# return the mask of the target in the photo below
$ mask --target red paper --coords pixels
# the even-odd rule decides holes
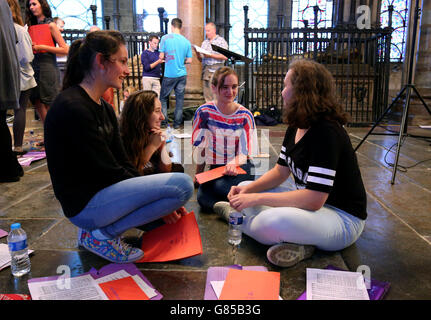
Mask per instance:
[[[28,31],[32,40],[33,45],[45,45],[53,47],[55,47],[52,37],[51,32],[49,25],[50,24],[39,24],[37,25],[33,25],[29,27]],[[42,50],[38,52],[47,52],[44,50]]]
[[[132,277],[128,277],[119,279],[99,284],[99,285],[109,299],[110,300],[149,300],[149,298],[138,285]]]
[[[276,272],[255,271],[230,269],[228,272],[219,300],[279,300],[280,280],[280,273]]]
[[[195,176],[198,183],[201,184],[222,177],[226,166],[223,166],[210,170],[200,173]],[[246,171],[241,168],[242,167],[237,166],[236,168],[238,172],[238,174],[246,174]]]
[[[0,294],[0,300],[31,300],[31,296],[30,295],[22,294]]]
[[[201,238],[195,216],[193,211],[184,216],[174,224],[165,224],[143,235],[142,242],[142,249],[144,252],[144,257],[137,262],[162,262],[176,260],[200,254],[203,252]]]

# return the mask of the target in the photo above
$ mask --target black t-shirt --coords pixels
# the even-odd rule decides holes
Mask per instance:
[[[289,127],[286,132],[277,164],[289,167],[293,175],[298,189],[307,189],[324,192],[329,194],[326,204],[331,205],[361,219],[365,220],[367,216],[366,207],[366,194],[356,157],[349,138],[344,128],[337,123],[325,120],[311,127],[296,145],[295,142],[296,128]]]
[[[47,115],[44,128],[45,144],[48,166],[55,195],[61,204],[65,215],[71,218],[84,209],[90,199],[101,190],[120,181],[135,177],[140,175],[134,166],[129,162],[120,138],[117,119],[112,107],[102,99],[101,105],[94,102],[80,86],[73,86],[61,92],[56,98]]]

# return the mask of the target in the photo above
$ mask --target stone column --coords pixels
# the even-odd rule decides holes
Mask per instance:
[[[182,33],[191,43],[200,46],[204,38],[204,20],[205,16],[204,7],[204,1],[200,0],[177,0],[177,7],[178,17],[183,21]],[[191,65],[187,65],[187,84],[185,93],[184,106],[197,106],[204,103],[201,76],[202,68],[201,64],[197,58],[193,50],[193,60]]]

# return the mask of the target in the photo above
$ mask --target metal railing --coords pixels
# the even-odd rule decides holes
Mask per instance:
[[[244,102],[251,110],[266,111],[276,107],[280,114],[283,104],[281,94],[284,78],[289,67],[289,63],[298,58],[305,58],[314,60],[325,65],[334,76],[335,86],[345,111],[349,113],[351,117],[350,125],[368,125],[379,117],[387,105],[389,92],[391,28],[359,29],[354,25],[350,25],[331,28],[319,28],[314,27],[273,29],[253,29],[248,27],[247,11],[245,9],[245,56],[254,58],[253,62],[244,66],[242,75],[247,81],[245,92]]]

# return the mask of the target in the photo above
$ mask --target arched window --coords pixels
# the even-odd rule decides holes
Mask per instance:
[[[103,21],[102,14],[103,10],[102,5],[102,0],[66,0],[68,1],[60,0],[48,0],[52,13],[52,17],[58,17],[62,19],[65,23],[65,29],[87,29],[93,25],[93,16],[89,5],[96,5],[97,9],[96,13],[97,25],[101,28],[103,28]]]
[[[332,27],[333,0],[292,0],[292,28],[302,28],[307,25],[314,28],[315,22],[314,6],[318,6],[319,8],[317,16],[317,28],[328,28]]]
[[[160,21],[158,9],[159,7],[163,7],[167,15],[164,17],[169,19],[169,22],[173,20],[172,19],[177,17],[177,1],[155,0],[150,1],[135,1],[136,22],[137,26],[137,31],[142,32],[160,32]],[[170,22],[168,24],[168,34],[170,31]]]
[[[230,0],[230,15],[229,20],[231,27],[229,35],[229,50],[242,55],[244,54],[244,12],[243,8],[246,4],[249,8],[248,15],[249,23],[249,27],[254,28],[267,28],[268,24],[268,0],[254,0],[250,1],[244,0]]]
[[[390,58],[391,62],[403,62],[405,55],[405,47],[407,31],[408,22],[409,6],[408,7],[409,0],[382,0],[381,4],[380,13],[380,22],[382,27],[387,27],[389,24],[389,6],[392,5],[394,10],[392,16],[392,26],[394,29],[391,36],[391,47]]]

